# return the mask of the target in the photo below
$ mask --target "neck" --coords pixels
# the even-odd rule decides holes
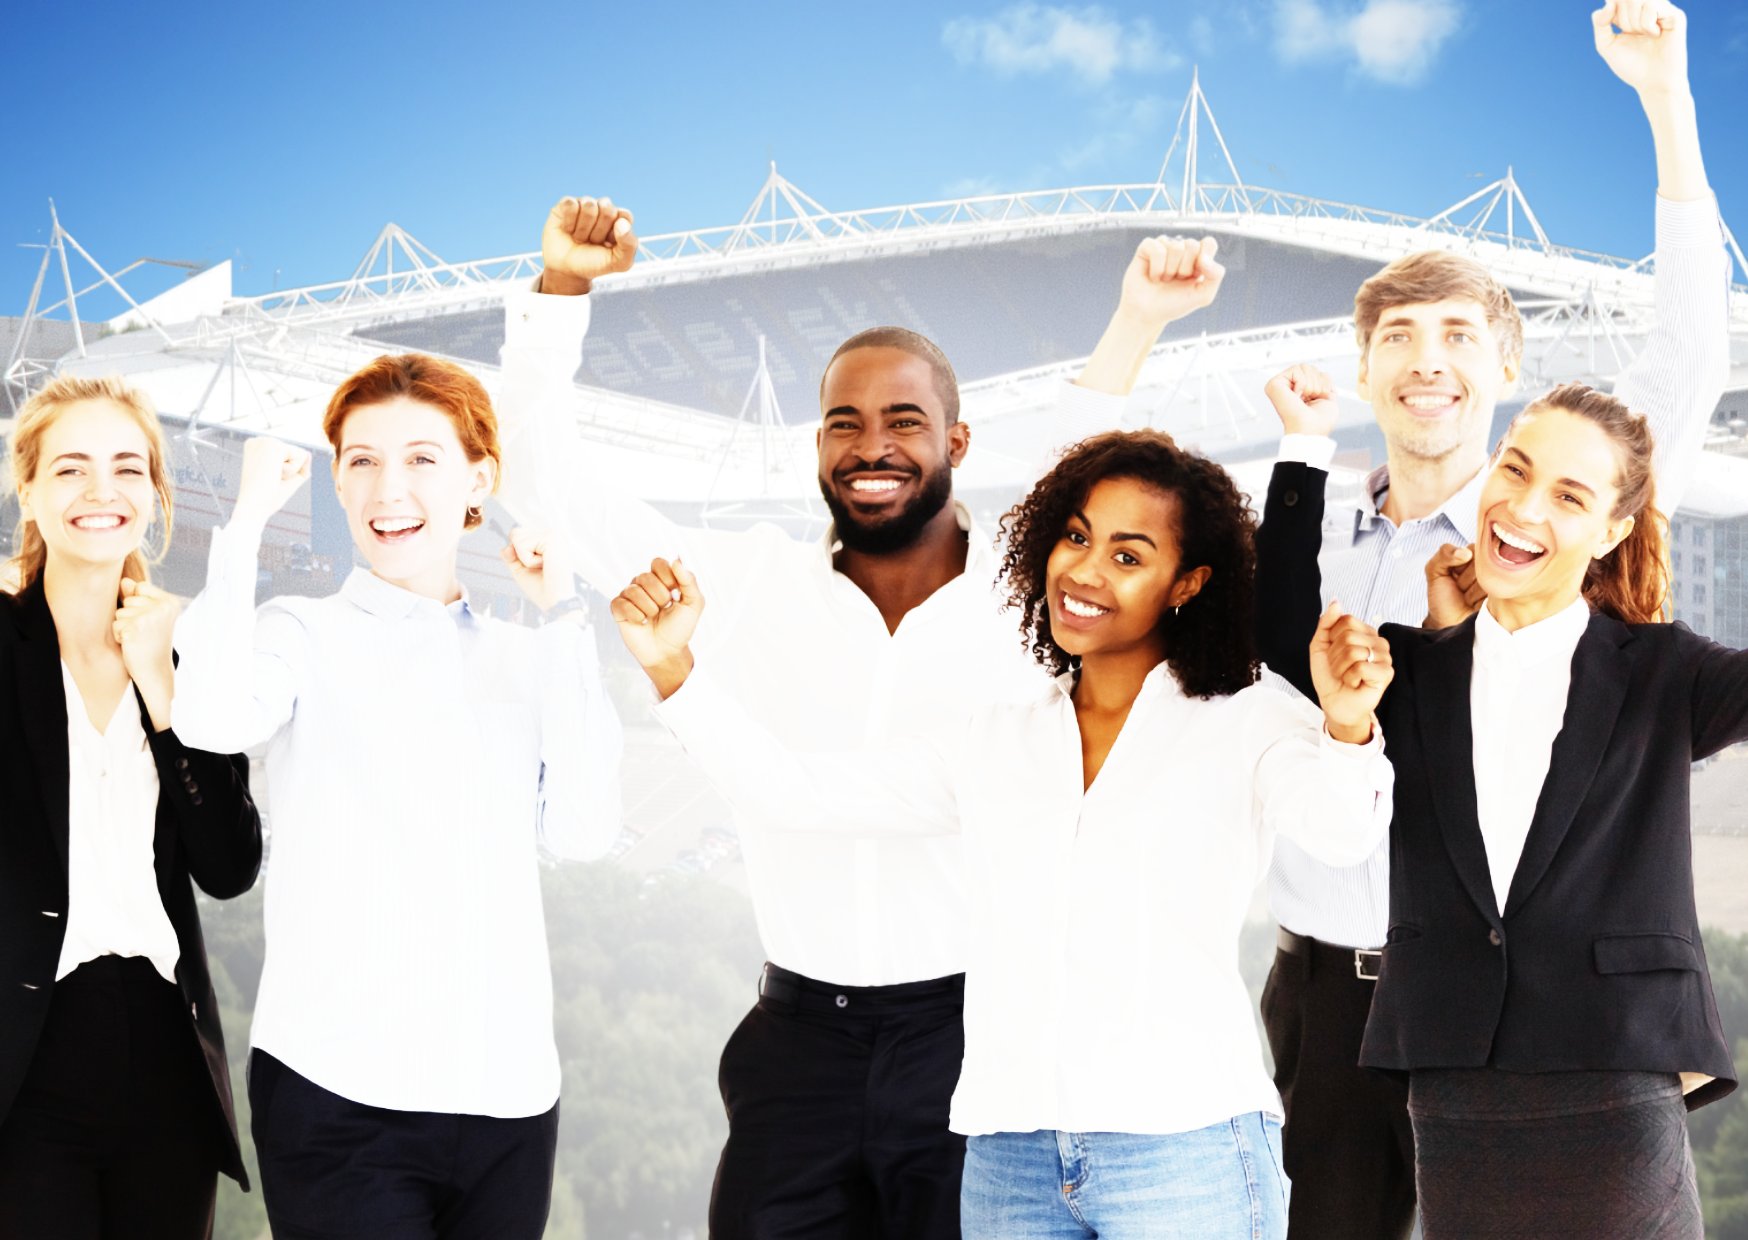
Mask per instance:
[[[1487,462],[1488,454],[1483,444],[1461,446],[1445,457],[1435,459],[1413,456],[1391,445],[1388,450],[1388,491],[1381,512],[1396,525],[1423,518],[1435,512],[1478,475]]]
[[[1083,658],[1072,697],[1078,713],[1126,713],[1137,697],[1147,676],[1164,660],[1164,653],[1156,649],[1139,649],[1089,655]]]
[[[103,565],[68,563],[51,557],[43,568],[41,585],[54,623],[59,643],[63,651],[95,652],[99,650],[120,650],[112,632],[120,597],[121,563]]]
[[[456,571],[455,564],[452,560],[446,564],[408,578],[396,578],[380,572],[373,567],[372,574],[401,589],[433,600],[445,605],[458,601],[463,595]]]
[[[834,555],[834,567],[867,595],[881,613],[889,632],[894,632],[905,614],[964,571],[968,552],[968,535],[959,527],[954,504],[948,502],[912,543],[894,550],[874,553],[843,547]]]
[[[1580,598],[1580,589],[1575,588],[1554,594],[1505,599],[1490,597],[1485,601],[1489,612],[1504,630],[1514,632],[1556,615],[1573,605]]]

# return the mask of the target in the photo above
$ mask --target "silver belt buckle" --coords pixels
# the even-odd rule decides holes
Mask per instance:
[[[1381,965],[1382,950],[1354,949],[1354,965],[1356,977],[1361,980],[1377,980],[1379,976],[1379,969]],[[1372,971],[1367,971],[1367,958],[1381,962],[1372,966]]]

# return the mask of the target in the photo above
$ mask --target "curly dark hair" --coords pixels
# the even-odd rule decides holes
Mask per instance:
[[[1000,522],[1005,548],[1001,569],[1011,603],[1022,615],[1021,642],[1040,663],[1060,675],[1077,662],[1057,644],[1051,630],[1046,587],[1047,560],[1096,483],[1111,478],[1130,478],[1175,497],[1181,572],[1204,565],[1212,569],[1202,590],[1177,613],[1166,611],[1159,620],[1170,669],[1184,693],[1201,699],[1229,695],[1256,681],[1258,666],[1254,641],[1255,517],[1229,474],[1211,459],[1185,450],[1160,431],[1100,433],[1075,445]]]

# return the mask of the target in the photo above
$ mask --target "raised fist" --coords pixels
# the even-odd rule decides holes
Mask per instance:
[[[1285,434],[1331,435],[1337,422],[1338,409],[1333,382],[1327,374],[1315,366],[1301,364],[1290,367],[1276,375],[1265,384],[1264,391],[1282,423]]]
[[[500,555],[520,589],[543,613],[576,593],[573,570],[559,542],[550,536],[517,527],[510,532],[509,539]]]
[[[111,631],[120,647],[124,665],[130,678],[139,689],[155,722],[169,715],[159,709],[171,699],[173,680],[172,640],[176,620],[181,608],[180,599],[156,587],[124,576],[120,584],[120,598]]]
[[[1216,260],[1217,242],[1214,238],[1182,239],[1163,236],[1143,239],[1123,276],[1119,311],[1157,328],[1213,303],[1226,271]]]
[[[1318,700],[1324,711],[1329,732],[1337,740],[1363,744],[1371,736],[1371,720],[1385,689],[1394,677],[1389,643],[1373,628],[1354,616],[1345,614],[1333,599],[1322,615],[1310,646],[1310,669]]]
[[[1476,580],[1474,547],[1445,544],[1428,561],[1425,568],[1428,591],[1428,612],[1423,627],[1430,629],[1446,628],[1460,623],[1476,612],[1486,597],[1486,592]]]
[[[266,436],[256,436],[245,441],[238,495],[232,513],[232,522],[260,529],[310,477],[311,455],[309,451]]]
[[[631,212],[614,206],[609,199],[566,197],[554,205],[548,216],[542,234],[542,255],[544,270],[539,291],[551,294],[571,295],[588,293],[593,281],[609,274],[627,271],[632,265],[638,246]]]
[[[1687,25],[1685,13],[1667,0],[1611,0],[1592,14],[1595,48],[1618,78],[1641,93],[1688,90]]]
[[[689,644],[705,604],[694,575],[677,559],[671,563],[659,557],[652,561],[650,571],[639,575],[610,603],[610,612],[627,647],[666,698],[682,683],[690,666]],[[672,668],[684,666],[675,679]]]

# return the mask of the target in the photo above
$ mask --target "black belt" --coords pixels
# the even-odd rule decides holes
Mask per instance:
[[[942,1006],[963,1006],[964,973],[939,978],[881,986],[848,986],[815,980],[768,962],[762,968],[759,985],[759,999],[806,1010],[865,1015],[913,1011]]]
[[[1351,965],[1357,979],[1374,981],[1378,979],[1382,953],[1382,949],[1363,949],[1328,944],[1310,937],[1296,934],[1282,927],[1277,930],[1277,947],[1281,952],[1305,958],[1314,963],[1333,964],[1344,968]]]

